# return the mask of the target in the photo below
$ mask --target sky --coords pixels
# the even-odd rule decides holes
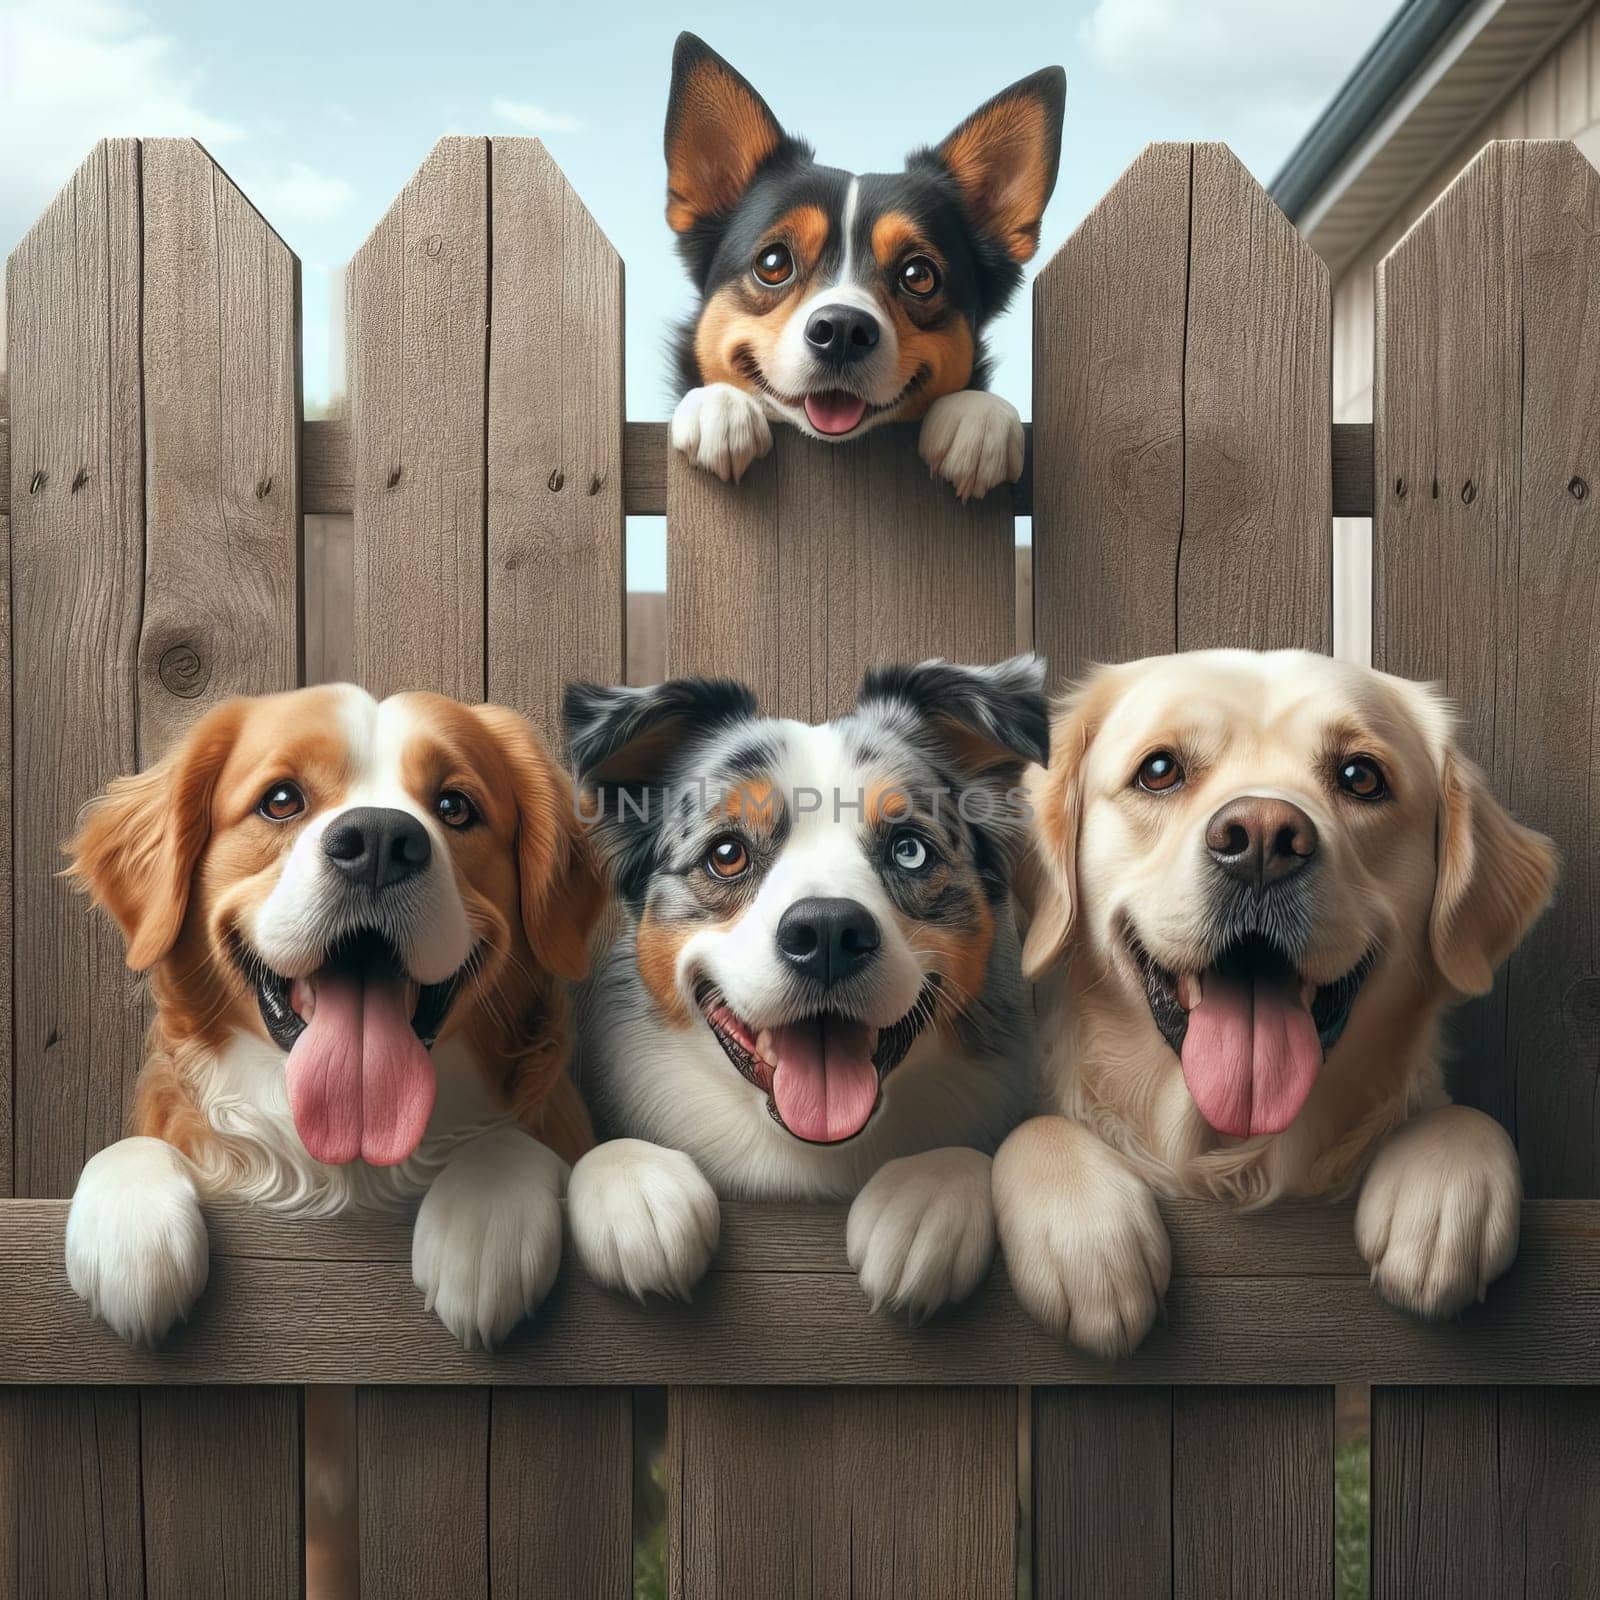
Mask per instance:
[[[665,220],[661,131],[674,37],[684,27],[699,33],[760,89],[785,127],[812,140],[822,161],[856,171],[895,170],[912,147],[936,141],[992,93],[1039,67],[1059,62],[1069,75],[1062,167],[1034,267],[1044,262],[1149,140],[1223,139],[1265,184],[1386,21],[1396,0],[990,0],[920,0],[916,6],[809,3],[791,16],[767,0],[669,5],[649,0],[345,4],[282,0],[247,7],[232,0],[0,0],[0,253],[8,253],[100,136],[191,135],[200,140],[303,261],[306,404],[315,408],[338,386],[329,358],[337,275],[438,137],[449,133],[538,135],[626,262],[628,415],[636,421],[667,417],[673,404],[665,330],[691,303]],[[990,337],[998,361],[992,385],[1028,415],[1031,376],[1025,294]],[[659,539],[642,538],[629,560],[633,587],[658,587]]]

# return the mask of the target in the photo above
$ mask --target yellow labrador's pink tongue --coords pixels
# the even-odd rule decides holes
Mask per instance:
[[[808,421],[820,433],[831,435],[848,433],[859,424],[866,410],[866,402],[860,397],[841,390],[830,390],[806,395],[803,404]]]
[[[840,1142],[857,1134],[870,1119],[878,1099],[879,1079],[870,1054],[870,1030],[863,1024],[830,1017],[813,1019],[772,1029],[772,1046],[776,1065],[772,1080],[772,1097],[785,1127],[799,1138],[816,1143]]]
[[[1322,1062],[1321,1044],[1312,1014],[1300,1001],[1297,981],[1292,975],[1243,978],[1222,975],[1214,967],[1201,976],[1202,1000],[1190,1011],[1181,1054],[1184,1076],[1191,1095],[1206,1121],[1219,1132],[1240,1137],[1277,1133],[1288,1127],[1304,1105]]]
[[[309,1022],[291,1050],[285,1068],[292,1115],[302,1142],[315,1159],[327,1164],[345,1164],[359,1156],[376,1166],[396,1165],[412,1154],[423,1137],[434,1102],[436,1083],[431,1057],[412,1028],[407,1005],[407,981],[401,973],[355,972],[325,968],[315,979],[316,1003]]]

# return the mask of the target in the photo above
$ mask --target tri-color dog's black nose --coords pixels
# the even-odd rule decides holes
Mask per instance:
[[[323,850],[330,861],[356,883],[376,891],[422,871],[431,858],[431,838],[421,821],[406,811],[391,808],[361,807],[346,811],[330,824],[322,836]]]
[[[1230,876],[1258,889],[1287,877],[1312,862],[1318,847],[1318,832],[1311,818],[1300,808],[1285,800],[1256,796],[1242,796],[1221,807],[1208,821],[1205,836],[1206,849],[1218,866]]]
[[[879,924],[868,910],[857,901],[841,898],[810,898],[793,903],[780,919],[775,937],[784,960],[813,981],[823,985],[834,985],[855,974],[874,957],[881,943]]]
[[[824,362],[835,367],[843,367],[865,359],[877,347],[880,337],[879,322],[868,310],[843,303],[822,306],[813,313],[806,324],[805,338],[813,353]]]

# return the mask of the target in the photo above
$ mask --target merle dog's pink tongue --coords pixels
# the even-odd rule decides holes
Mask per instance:
[[[785,1126],[799,1138],[816,1143],[834,1143],[853,1137],[866,1125],[877,1103],[879,1079],[870,1055],[870,1031],[865,1025],[836,1018],[817,1018],[771,1030],[776,1066],[772,1081],[773,1100]]]
[[[866,401],[857,396],[838,389],[805,395],[803,404],[807,419],[818,432],[831,435],[847,433],[859,424],[866,410]]]
[[[345,1164],[359,1155],[371,1165],[396,1165],[412,1154],[423,1137],[435,1098],[435,1074],[429,1054],[412,1028],[407,1007],[407,980],[400,974],[373,971],[362,973],[325,968],[315,979],[316,1001],[311,1019],[289,1053],[285,1069],[291,1109],[297,1131],[309,1154],[325,1164]]]
[[[1260,975],[1243,981],[1211,969],[1202,976],[1202,1000],[1190,1011],[1181,1054],[1183,1072],[1191,1095],[1207,1122],[1219,1132],[1241,1137],[1281,1132],[1293,1121],[1308,1097],[1323,1058],[1315,1021],[1300,1001],[1296,978]]]

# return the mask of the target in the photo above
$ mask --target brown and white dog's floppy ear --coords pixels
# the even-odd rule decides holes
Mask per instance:
[[[668,176],[667,220],[674,232],[682,233],[731,209],[745,192],[761,165],[784,145],[785,134],[760,94],[727,62],[692,33],[683,32],[676,42],[664,139]]]
[[[113,780],[104,796],[92,802],[75,837],[62,847],[72,860],[67,872],[115,919],[127,942],[126,963],[135,971],[144,971],[168,954],[178,939],[187,909],[193,872],[209,836],[213,790],[243,720],[244,701],[222,702],[204,716],[173,751],[143,773]]]
[[[525,936],[537,960],[550,973],[577,982],[588,975],[591,938],[605,908],[607,893],[605,882],[576,811],[572,785],[528,721],[510,708],[481,704],[474,711],[492,734],[511,772],[518,817],[517,844],[520,906]]]
[[[1436,885],[1430,920],[1430,943],[1438,970],[1456,991],[1470,996],[1491,990],[1495,972],[1550,901],[1557,877],[1557,850],[1548,838],[1516,822],[1494,798],[1480,769],[1451,747],[1442,756],[1438,820]]]
[[[1027,262],[1037,250],[1043,213],[1057,181],[1066,89],[1065,72],[1053,66],[1021,80],[990,99],[943,140],[933,152],[955,178],[968,212],[979,230],[993,240],[1017,263]]]

